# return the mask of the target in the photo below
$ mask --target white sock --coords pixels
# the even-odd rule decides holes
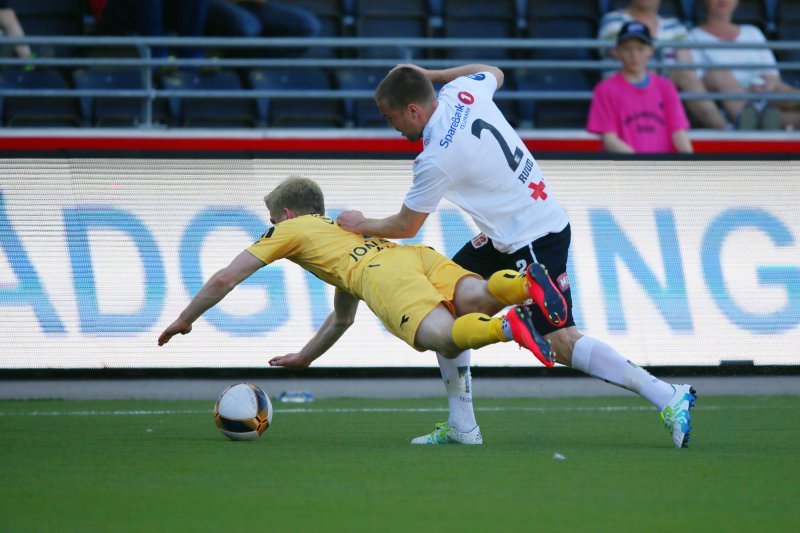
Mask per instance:
[[[629,361],[612,347],[599,340],[584,335],[575,344],[572,355],[572,367],[585,373],[639,394],[659,409],[663,409],[672,397],[674,393],[674,386],[653,376],[642,368]]]
[[[466,350],[453,359],[449,359],[437,353],[437,358],[449,401],[449,415],[448,424],[457,431],[468,432],[477,426],[473,410],[470,365],[471,350]]]

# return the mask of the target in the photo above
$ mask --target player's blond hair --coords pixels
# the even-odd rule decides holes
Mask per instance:
[[[265,204],[271,212],[278,212],[286,208],[291,209],[299,215],[312,214],[319,214],[324,215],[325,211],[323,194],[317,183],[310,179],[294,176],[290,176],[282,182],[264,197]]]
[[[437,98],[431,81],[419,70],[409,67],[400,67],[390,72],[379,84],[375,92],[375,100],[383,103],[392,109],[403,110],[409,103],[428,105]]]

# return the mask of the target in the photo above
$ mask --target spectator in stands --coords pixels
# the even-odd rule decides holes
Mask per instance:
[[[0,35],[4,35],[10,37],[24,37],[25,35],[22,27],[18,19],[14,10],[8,6],[8,0],[0,0]],[[29,45],[20,44],[14,46],[15,54],[21,58],[28,58],[33,54]]]
[[[696,64],[753,64],[755,69],[716,69],[700,70],[699,75],[708,90],[714,92],[743,93],[747,92],[764,93],[796,93],[800,91],[782,80],[776,66],[776,58],[770,49],[713,48],[692,50]],[[705,0],[707,15],[703,23],[691,31],[691,38],[699,43],[765,43],[767,39],[758,27],[750,25],[738,25],[731,22],[739,0]],[[732,121],[737,121],[740,129],[778,129],[784,127],[800,128],[800,106],[797,101],[766,101],[725,100],[721,104]]]
[[[604,147],[608,152],[623,153],[692,153],[693,149],[687,134],[689,123],[675,87],[669,79],[647,71],[647,63],[654,53],[650,31],[645,24],[635,21],[625,23],[618,34],[615,54],[622,62],[622,70],[600,82],[595,89],[588,120],[587,130],[601,135]]]
[[[625,22],[638,21],[648,26],[651,34],[656,40],[671,41],[689,40],[689,33],[685,26],[676,18],[664,18],[657,15],[661,0],[632,0],[627,8],[606,13],[601,20],[599,32],[599,39],[614,40]],[[728,129],[732,127],[712,100],[693,100],[686,102],[686,107],[702,126],[717,129]],[[683,91],[697,93],[707,92],[704,85],[693,69],[670,69],[669,78]],[[663,62],[691,63],[693,58],[689,49],[662,49],[661,53]]]
[[[321,28],[319,20],[310,12],[300,7],[271,0],[210,0],[208,20],[206,26],[206,34],[216,36],[253,38],[262,37],[314,37],[320,34]],[[285,57],[293,57],[301,55],[305,50],[304,48],[260,48],[257,52],[260,56]]]
[[[134,33],[143,36],[164,36],[169,32],[175,32],[178,36],[199,37],[203,35],[208,8],[208,0],[89,0],[90,7],[102,33],[117,34]],[[190,47],[176,47],[177,56],[187,58],[202,58],[204,54],[202,48]],[[166,47],[153,47],[152,52],[154,58],[165,58],[169,56]]]

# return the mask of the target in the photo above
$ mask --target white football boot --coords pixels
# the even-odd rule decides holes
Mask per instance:
[[[444,422],[436,424],[436,428],[432,433],[415,438],[411,440],[411,444],[461,444],[478,445],[484,443],[478,426],[467,432],[458,431],[450,427],[448,423]]]
[[[690,411],[694,406],[696,398],[696,391],[691,385],[685,384],[683,385],[673,385],[675,392],[672,398],[669,402],[662,410],[660,414],[661,419],[665,427],[670,431],[675,448],[687,448],[690,439],[691,423]]]

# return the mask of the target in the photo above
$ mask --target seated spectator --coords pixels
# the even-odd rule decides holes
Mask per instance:
[[[776,59],[771,49],[711,48],[692,50],[695,63],[708,65],[721,64],[753,64],[756,68],[699,70],[698,74],[709,91],[716,92],[739,93],[751,92],[760,93],[799,93],[800,91],[782,80],[776,66]],[[750,25],[737,25],[732,22],[733,14],[738,6],[738,0],[705,0],[707,15],[705,21],[690,32],[693,40],[699,43],[765,43],[767,39],[758,27]],[[777,129],[789,127],[800,128],[800,103],[796,101],[766,101],[725,100],[721,104],[732,121],[737,121],[741,129]]]
[[[314,37],[320,34],[321,28],[319,20],[310,12],[302,8],[285,3],[271,0],[210,0],[208,17],[206,25],[206,34],[212,36],[256,38],[261,37]],[[293,57],[301,55],[305,50],[304,48],[269,48],[259,48],[256,55],[276,57]],[[248,49],[243,49],[243,55],[253,55],[247,53]]]
[[[587,131],[601,135],[605,151],[618,153],[692,153],[693,149],[687,134],[689,123],[675,87],[669,79],[647,71],[647,62],[654,53],[651,35],[648,27],[641,22],[625,22],[618,35],[614,54],[623,62],[621,70],[598,84],[595,88],[587,125]]]
[[[206,21],[209,0],[89,0],[90,8],[97,21],[100,33],[117,34],[133,33],[143,36],[164,36],[169,32],[175,32],[178,36],[195,37],[202,36]],[[204,56],[202,49],[193,47],[177,47],[176,52],[179,57],[196,59]],[[154,58],[165,58],[169,56],[166,47],[153,47],[152,54]]]
[[[606,13],[601,20],[599,32],[599,39],[614,40],[625,22],[637,21],[647,25],[655,39],[666,41],[689,40],[689,33],[685,26],[676,18],[663,18],[658,15],[661,0],[632,0],[627,8]],[[702,126],[715,129],[728,129],[732,127],[712,100],[692,100],[686,102],[686,107]],[[668,77],[683,91],[697,93],[707,92],[705,87],[693,69],[670,69]],[[669,62],[691,63],[693,58],[689,49],[661,49],[662,61]]]
[[[5,35],[9,37],[24,37],[25,35],[22,27],[13,9],[8,7],[8,0],[0,0],[0,35]],[[22,44],[20,45],[15,45],[14,48],[16,55],[21,58],[27,58],[31,57],[32,53],[30,46]]]

